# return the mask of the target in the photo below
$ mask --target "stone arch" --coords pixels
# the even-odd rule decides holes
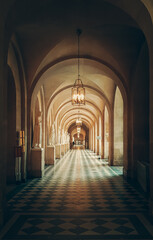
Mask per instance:
[[[70,119],[68,123],[67,124],[66,122],[64,127],[67,131],[71,125],[76,122],[76,117],[72,118],[71,121]],[[83,123],[84,123],[88,128],[92,126],[90,122],[88,121],[90,120],[88,120],[83,117],[82,118]]]
[[[7,63],[9,67],[9,72],[11,72],[12,76],[12,81],[14,81],[15,87],[15,93],[16,103],[13,103],[13,99],[11,104],[15,104],[14,105],[15,123],[16,133],[16,139],[14,143],[14,152],[13,156],[15,157],[14,173],[12,175],[14,179],[14,181],[19,181],[24,180],[25,182],[26,176],[26,172],[27,150],[27,123],[26,119],[27,115],[26,106],[27,106],[26,101],[27,98],[25,77],[24,68],[22,60],[22,56],[21,56],[15,36],[12,36],[12,37],[9,43],[8,54],[7,59]],[[20,133],[21,129],[23,132],[23,140],[21,144],[20,140]],[[11,95],[12,96],[14,90],[11,91],[13,92],[7,94],[8,99],[8,103]],[[19,147],[21,148],[22,146],[22,152],[21,154],[21,150],[19,154]],[[13,120],[12,126],[14,126],[14,122]],[[12,141],[10,137],[8,141]],[[13,115],[11,119],[14,119]],[[8,88],[8,92],[11,90],[9,89]],[[8,127],[9,129],[9,125],[8,123]],[[10,132],[11,130],[7,131]],[[13,164],[13,159],[12,162]]]
[[[42,86],[37,92],[35,91],[32,96],[32,100],[30,106],[31,111],[29,116],[30,120],[30,124],[29,128],[30,136],[29,135],[30,141],[30,147],[29,152],[30,158],[28,162],[28,172],[30,176],[36,176],[38,177],[43,176],[44,172],[45,158],[45,146],[46,142],[45,127],[45,108],[44,91]]]
[[[66,119],[63,126],[65,128],[63,129],[68,129],[68,126],[72,125],[71,124],[71,122],[75,122],[76,121],[76,117],[79,115],[75,114],[71,117],[71,116]],[[81,117],[83,121],[84,122],[88,125],[86,126],[91,126],[92,123],[93,125],[93,120],[87,116],[85,115]]]
[[[66,116],[63,116],[62,120],[61,118],[61,123],[60,124],[62,128],[64,123],[63,122],[65,119],[64,119],[65,117],[67,121],[67,119]],[[91,111],[87,110],[88,113],[92,115],[91,116],[95,119],[96,119],[96,117]],[[70,110],[66,112],[66,114],[70,113],[72,110]],[[77,114],[72,114],[75,115],[79,115]],[[86,110],[84,108],[81,109]],[[87,118],[92,119],[90,117]],[[87,115],[85,114],[84,114],[85,116]],[[75,110],[75,109],[74,108],[74,110]]]
[[[16,87],[14,77],[10,67],[8,67],[7,89],[7,130],[8,128],[7,133],[7,183],[15,182],[16,180],[15,172],[16,156],[15,147],[17,146],[17,142],[16,121],[17,114],[16,113],[17,109],[16,102]]]
[[[45,109],[44,94],[42,86],[34,97],[33,95],[33,100],[31,105],[32,121],[32,126],[33,132],[35,126],[39,121],[40,127],[40,135],[38,141],[38,143],[35,139],[37,147],[45,147],[45,139],[44,135],[45,131]],[[35,147],[34,144],[33,142],[32,147]]]
[[[10,44],[8,53],[8,57],[7,61],[10,68],[11,69],[15,84],[16,92],[16,131],[20,131],[21,129],[21,90],[20,79],[18,65],[17,63],[15,54],[12,44]]]

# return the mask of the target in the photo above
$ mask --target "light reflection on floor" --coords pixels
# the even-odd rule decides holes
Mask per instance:
[[[148,210],[148,203],[144,196],[135,189],[123,179],[122,175],[123,167],[109,167],[107,159],[99,159],[93,152],[86,150],[71,150],[65,154],[63,158],[55,161],[54,167],[50,168],[45,177],[41,179],[34,179],[29,183],[18,193],[14,197],[7,202],[11,212],[15,215],[10,220],[10,222],[3,234],[5,240],[10,239],[37,239],[45,240],[50,239],[54,240],[73,239],[146,239],[152,239],[153,233],[145,217]]]

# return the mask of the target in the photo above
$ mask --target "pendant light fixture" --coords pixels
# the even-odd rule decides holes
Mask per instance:
[[[80,133],[81,131],[81,127],[77,127],[77,133]]]
[[[82,79],[81,81],[80,74],[80,48],[79,50],[80,46],[80,36],[82,32],[80,29],[77,29],[78,43],[78,77],[75,81],[74,85],[72,89],[72,105],[84,105],[85,103],[85,88],[83,86]]]
[[[78,111],[78,118],[76,120],[76,124],[77,126],[81,126],[82,125],[82,121],[80,115],[79,117],[80,111]]]
[[[76,125],[79,126],[83,125],[82,124],[82,122],[81,118],[78,118],[76,121]]]

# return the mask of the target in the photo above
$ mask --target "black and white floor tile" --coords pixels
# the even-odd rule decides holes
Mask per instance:
[[[91,151],[81,150],[71,150],[60,160],[56,160],[54,167],[51,167],[43,179],[35,179],[29,182],[18,192],[8,200],[9,211],[11,216],[8,223],[2,231],[1,236],[2,240],[13,239],[58,239],[108,239],[153,239],[153,225],[152,221],[147,219],[148,213],[148,200],[132,186],[122,178],[122,167],[109,167],[106,160],[98,159]]]

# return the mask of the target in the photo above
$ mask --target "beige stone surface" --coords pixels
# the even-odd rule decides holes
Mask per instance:
[[[53,165],[55,160],[55,155],[56,157],[55,152],[55,146],[47,146],[47,152],[46,156],[47,154],[46,159],[46,163],[49,165]]]
[[[42,177],[44,174],[44,163],[43,159],[44,149],[40,148],[36,148],[38,149],[32,149],[31,152],[31,173],[32,177]]]
[[[61,145],[60,144],[56,144],[55,149],[56,147],[56,159],[60,159],[61,157]]]

